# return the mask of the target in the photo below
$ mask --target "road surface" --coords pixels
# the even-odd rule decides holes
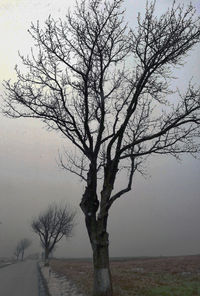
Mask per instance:
[[[0,268],[0,295],[5,296],[38,296],[39,291],[38,286],[38,275],[36,261],[28,260],[29,261],[20,262],[10,265],[6,267]]]

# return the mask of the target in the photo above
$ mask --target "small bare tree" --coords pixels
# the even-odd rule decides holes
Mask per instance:
[[[21,251],[20,243],[18,243],[15,248],[14,252],[14,256],[15,256],[18,261],[19,259],[19,258]]]
[[[14,251],[14,255],[15,255],[18,261],[20,255],[21,253],[21,259],[23,262],[24,258],[24,254],[26,249],[31,245],[31,241],[29,239],[25,238],[23,239],[21,239],[18,243]]]
[[[71,236],[73,229],[75,225],[75,221],[76,211],[72,210],[67,204],[63,206],[64,205],[58,205],[54,204],[49,206],[47,210],[40,214],[38,217],[34,218],[31,225],[34,232],[38,234],[40,239],[41,244],[44,249],[45,253],[45,264],[48,265],[49,254],[54,250],[56,244],[65,236],[67,238]]]
[[[67,163],[61,159],[63,167],[82,178],[86,183],[80,205],[84,214],[87,229],[93,252],[94,274],[94,296],[112,296],[112,285],[109,264],[109,243],[107,229],[109,210],[115,201],[131,190],[133,177],[136,172],[141,172],[142,165],[149,155],[171,155],[175,157],[187,152],[195,154],[200,150],[199,140],[200,112],[200,89],[190,83],[185,93],[171,91],[169,82],[173,78],[172,69],[178,65],[183,65],[184,59],[192,48],[200,41],[200,18],[195,16],[195,9],[191,4],[185,7],[174,2],[171,8],[158,18],[155,14],[155,2],[147,3],[146,12],[143,18],[139,15],[137,29],[129,29],[124,23],[122,6],[123,0],[80,0],[73,15],[69,12],[65,20],[56,21],[49,17],[43,29],[39,24],[32,26],[30,32],[37,46],[28,57],[21,57],[28,71],[24,74],[17,69],[18,81],[13,84],[9,81],[5,85],[7,94],[5,114],[17,118],[24,117],[42,119],[48,127],[61,133],[77,148],[76,154],[67,154],[68,159]],[[127,184],[118,191],[113,190],[122,170],[127,172]]]
[[[26,249],[30,247],[31,243],[31,240],[30,240],[26,238],[22,239],[20,242],[21,254],[21,258],[22,262],[24,259],[24,254]]]

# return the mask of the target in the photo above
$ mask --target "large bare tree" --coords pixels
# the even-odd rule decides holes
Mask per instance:
[[[39,235],[40,241],[45,253],[45,265],[49,265],[49,254],[52,253],[55,248],[55,246],[64,236],[69,238],[72,234],[73,229],[75,225],[75,220],[76,212],[66,204],[64,205],[51,204],[47,210],[41,213],[38,217],[34,218],[31,224],[32,228],[35,233]]]
[[[25,75],[16,67],[18,79],[14,84],[9,81],[5,83],[7,94],[5,113],[11,117],[19,118],[24,117],[41,119],[51,129],[59,132],[77,148],[73,155],[66,151],[67,159],[61,158],[62,166],[71,172],[77,174],[86,184],[80,205],[85,217],[86,225],[93,252],[94,274],[94,296],[112,295],[112,285],[109,264],[109,243],[107,229],[108,213],[113,203],[131,189],[134,173],[142,170],[142,165],[149,155],[168,154],[176,157],[180,154],[187,152],[195,154],[200,150],[199,140],[200,112],[200,89],[190,83],[185,93],[170,90],[170,82],[173,77],[172,72],[174,67],[183,65],[185,57],[200,40],[200,18],[195,16],[195,9],[190,5],[186,7],[174,3],[160,18],[155,15],[155,2],[147,4],[144,17],[138,16],[138,24],[135,30],[129,28],[124,22],[123,0],[80,0],[73,13],[68,13],[65,19],[56,21],[49,16],[43,28],[39,23],[30,27],[30,33],[36,45],[29,56],[20,58],[27,69]],[[127,184],[117,192],[113,189],[122,171],[128,172]]]

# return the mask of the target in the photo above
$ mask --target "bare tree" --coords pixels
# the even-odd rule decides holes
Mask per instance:
[[[19,259],[19,257],[21,252],[21,248],[19,243],[18,243],[15,248],[14,252],[14,256],[15,256],[18,261]]]
[[[21,253],[21,259],[23,262],[24,258],[24,254],[26,249],[29,248],[30,244],[31,246],[31,241],[29,239],[25,238],[20,241]]]
[[[40,214],[38,217],[34,218],[31,225],[34,232],[38,234],[41,242],[42,247],[44,248],[45,254],[45,264],[47,265],[49,264],[48,260],[50,255],[55,248],[55,246],[64,236],[69,238],[72,234],[73,229],[75,225],[75,220],[76,212],[69,207],[69,205],[59,205],[54,204],[49,206],[47,210]]]
[[[21,253],[21,259],[23,262],[24,258],[24,254],[26,249],[31,245],[31,241],[29,239],[25,238],[23,239],[21,239],[18,243],[14,251],[14,255],[15,255],[18,261],[20,255]]]
[[[60,159],[64,168],[77,175],[86,182],[80,205],[85,217],[86,225],[93,252],[94,274],[94,296],[112,295],[112,286],[109,265],[109,244],[107,226],[109,210],[114,202],[124,194],[131,190],[134,172],[142,172],[142,165],[149,155],[163,154],[177,157],[182,153],[191,153],[195,155],[200,149],[199,140],[200,110],[200,89],[190,83],[185,93],[170,90],[170,82],[173,77],[172,68],[183,65],[184,59],[189,52],[200,40],[200,18],[195,16],[195,9],[191,4],[185,7],[174,2],[171,8],[158,18],[155,14],[155,2],[147,4],[146,13],[143,18],[139,15],[137,29],[129,29],[123,18],[124,12],[121,7],[123,0],[81,0],[73,14],[69,12],[65,20],[56,21],[49,16],[43,29],[39,23],[31,26],[30,33],[37,46],[28,57],[20,56],[28,71],[23,75],[17,67],[18,81],[13,84],[9,81],[5,83],[7,95],[5,113],[11,117],[19,118],[21,117],[38,118],[44,121],[48,128],[60,132],[76,147],[76,154],[66,152],[67,160]],[[113,187],[124,170],[128,175],[126,186],[115,192]]]

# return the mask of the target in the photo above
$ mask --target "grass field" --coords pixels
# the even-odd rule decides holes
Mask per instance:
[[[198,256],[163,257],[155,258],[120,258],[111,260],[111,271],[113,279],[114,296],[193,296],[200,296],[200,255]],[[92,286],[92,262],[88,259],[53,259],[51,262],[51,266],[54,271],[59,274],[64,275],[69,279],[76,284],[80,291],[84,292],[87,296],[91,294]]]

